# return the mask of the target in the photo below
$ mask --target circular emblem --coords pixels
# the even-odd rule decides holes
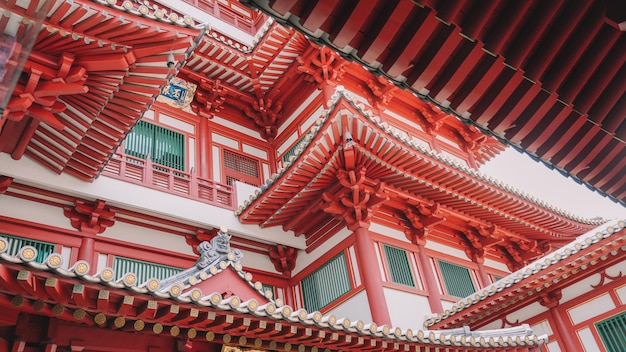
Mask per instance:
[[[76,274],[81,275],[81,276],[87,274],[89,270],[89,265],[84,261],[80,261],[76,263],[74,267],[74,272],[75,270]]]
[[[219,304],[221,300],[221,295],[217,293],[215,293],[211,295],[210,299],[211,303],[215,304]]]
[[[177,14],[173,13],[171,15],[170,13],[169,19],[173,22],[179,21],[178,20],[179,18]]]
[[[177,285],[170,287],[170,294],[173,296],[178,296],[181,292],[181,287]]]
[[[37,251],[34,247],[30,246],[26,246],[22,248],[20,255],[21,259],[27,262],[29,262],[35,259],[37,255]]]
[[[232,308],[236,308],[240,305],[240,301],[238,297],[234,296],[232,296],[229,303]]]
[[[106,282],[111,281],[114,277],[114,271],[110,268],[106,268],[102,270],[100,274],[101,279]]]
[[[94,318],[94,322],[99,325],[101,325],[105,323],[106,321],[106,315],[102,313],[97,313]]]
[[[159,282],[158,280],[153,278],[154,279],[150,279],[147,286],[150,291],[155,291],[157,290],[159,286]]]
[[[251,281],[253,277],[254,276],[250,273],[246,273],[245,275],[245,279],[248,281]]]
[[[205,339],[208,341],[213,341],[215,337],[215,333],[211,331],[207,331],[205,335]]]
[[[124,284],[128,286],[134,286],[137,280],[135,275],[131,273],[129,273],[124,276]]]
[[[271,303],[270,303],[266,305],[265,309],[267,313],[271,314],[275,313],[276,309],[276,307]]]
[[[52,268],[57,268],[61,266],[62,262],[62,258],[59,254],[55,253],[52,253],[47,259],[47,265]]]
[[[248,309],[251,311],[255,311],[258,307],[258,303],[253,299],[252,299],[248,301]]]
[[[282,315],[285,317],[287,317],[291,315],[292,311],[290,307],[288,306],[284,306],[281,311]]]
[[[136,331],[142,331],[145,327],[145,322],[141,320],[138,320],[134,322],[133,326]]]
[[[232,336],[228,334],[225,334],[223,337],[223,342],[228,344],[229,343],[232,341]]]
[[[139,8],[139,12],[143,15],[144,15],[148,14],[148,9],[145,5],[141,5]]]
[[[129,1],[125,1],[122,6],[127,10],[129,10],[133,8],[133,6],[131,2]]]
[[[114,321],[114,325],[116,328],[120,328],[124,326],[125,324],[126,323],[124,318],[122,317],[116,317]]]
[[[247,338],[245,336],[241,336],[240,338],[239,336],[239,345],[247,345]]]
[[[285,342],[284,349],[286,351],[291,351],[292,347],[291,343],[287,342],[286,344]]]
[[[8,241],[4,238],[0,237],[0,253],[4,253],[6,250],[8,246]]]
[[[159,323],[157,323],[153,325],[152,329],[153,333],[158,334],[162,333],[163,331],[163,325]]]
[[[170,329],[170,335],[174,337],[178,336],[180,333],[180,328],[177,326],[172,326]]]
[[[80,309],[77,309],[73,312],[73,316],[75,320],[81,320],[85,318],[86,314],[86,312],[82,309],[78,308]]]
[[[197,336],[197,330],[193,328],[191,328],[187,331],[187,335],[188,337],[193,339],[194,338]]]
[[[193,291],[192,289],[191,296],[192,300],[197,301],[201,299],[202,295],[202,293],[200,289],[194,289]]]

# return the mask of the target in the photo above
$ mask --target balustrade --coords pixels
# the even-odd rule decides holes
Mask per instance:
[[[114,154],[102,171],[102,175],[151,188],[228,209],[234,209],[236,205],[233,187],[199,177],[193,172],[186,172],[153,163],[150,158],[142,159],[133,157],[128,155]]]

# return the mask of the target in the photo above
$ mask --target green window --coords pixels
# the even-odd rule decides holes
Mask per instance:
[[[405,250],[384,244],[383,246],[391,280],[394,284],[395,283],[411,287],[415,287],[415,283],[412,272],[407,253]]]
[[[152,162],[168,167],[183,171],[185,170],[185,159],[184,155],[185,145],[185,135],[141,120],[140,120],[126,137],[124,145],[126,154],[141,159],[145,159],[149,156]]]
[[[37,250],[37,256],[34,261],[40,263],[44,263],[47,258],[50,254],[54,253],[55,245],[47,242],[39,241],[13,236],[2,234],[0,236],[6,239],[8,243],[7,249],[6,253],[12,256],[17,256],[21,248],[25,246],[34,246]]]
[[[626,351],[626,312],[622,312],[622,313],[597,323],[595,325],[599,335],[605,347],[607,352],[617,352]]]
[[[146,283],[149,279],[154,278],[162,280],[183,271],[183,269],[175,267],[153,263],[116,256],[113,263],[113,269],[115,273],[115,280],[120,280],[126,273],[132,273],[136,275],[138,284]]]
[[[310,131],[305,134],[303,134],[297,143],[296,143],[288,150],[283,154],[283,162],[289,162],[289,157],[294,156],[297,149],[300,148],[300,144],[309,136],[313,134]]]
[[[343,252],[336,256],[302,280],[301,285],[304,304],[304,308],[309,312],[318,311],[350,291],[351,287],[350,279],[345,255]]]
[[[447,295],[458,297],[467,297],[476,291],[468,268],[439,260],[439,265],[446,289]]]

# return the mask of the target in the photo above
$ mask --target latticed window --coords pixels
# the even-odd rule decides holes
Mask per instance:
[[[622,313],[597,323],[595,325],[599,335],[605,347],[607,352],[619,352],[626,351],[626,312],[622,312]]]
[[[302,294],[304,303],[304,307],[308,312],[318,311],[350,291],[351,287],[350,279],[345,255],[343,252],[336,256],[309,275],[301,281]]]
[[[175,267],[137,260],[123,257],[115,256],[113,263],[113,269],[115,273],[115,280],[120,280],[126,273],[132,273],[136,275],[138,284],[144,283],[153,278],[160,280],[162,280],[183,271],[183,269]]]
[[[223,156],[223,161],[227,186],[228,185],[233,185],[235,181],[243,182],[250,185],[259,186],[260,182],[259,160],[228,150],[224,149]]]
[[[407,253],[405,250],[384,244],[383,246],[391,281],[395,283],[411,287],[415,287],[415,283],[412,272]]]
[[[185,170],[185,135],[141,120],[133,127],[133,128],[126,138],[124,144],[126,154],[138,158],[145,159],[149,156],[152,162],[172,168],[183,171]]]
[[[465,297],[470,295],[476,291],[468,268],[454,264],[439,260],[438,262],[446,289],[447,295],[458,297]]]
[[[7,249],[6,253],[12,256],[17,256],[21,248],[25,246],[32,246],[37,249],[37,256],[33,261],[40,263],[44,263],[44,262],[50,254],[54,253],[55,248],[55,244],[41,241],[32,240],[10,235],[0,234],[0,237],[4,238],[8,241]]]

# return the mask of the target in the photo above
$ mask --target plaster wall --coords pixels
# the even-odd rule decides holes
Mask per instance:
[[[197,256],[193,251],[191,246],[187,244],[183,236],[143,227],[138,226],[126,223],[120,221],[116,221],[115,225],[107,229],[102,233],[97,236],[101,238],[109,238],[117,240],[136,244],[147,247],[157,248],[188,255]]]
[[[305,251],[300,251],[297,258],[296,265],[292,273],[294,276],[304,269],[310,265],[317,259],[338,245],[339,243],[352,234],[352,232],[345,228],[344,228],[332,237],[310,253],[306,253]],[[304,236],[299,237],[304,239]]]
[[[385,297],[389,311],[391,322],[394,327],[399,327],[403,329],[411,328],[412,330],[423,329],[423,323],[427,315],[431,314],[430,308],[427,297],[411,293],[390,288],[384,288]]]
[[[351,321],[361,320],[362,322],[367,323],[372,321],[371,313],[369,309],[369,305],[367,299],[367,295],[365,291],[361,290],[360,292],[350,298],[328,312],[327,314],[331,314],[338,318],[347,318]]]
[[[0,195],[0,215],[4,216],[28,221],[36,223],[40,223],[69,230],[76,231],[71,225],[70,220],[64,216],[62,207],[48,205],[43,203],[27,200],[6,195]]]

